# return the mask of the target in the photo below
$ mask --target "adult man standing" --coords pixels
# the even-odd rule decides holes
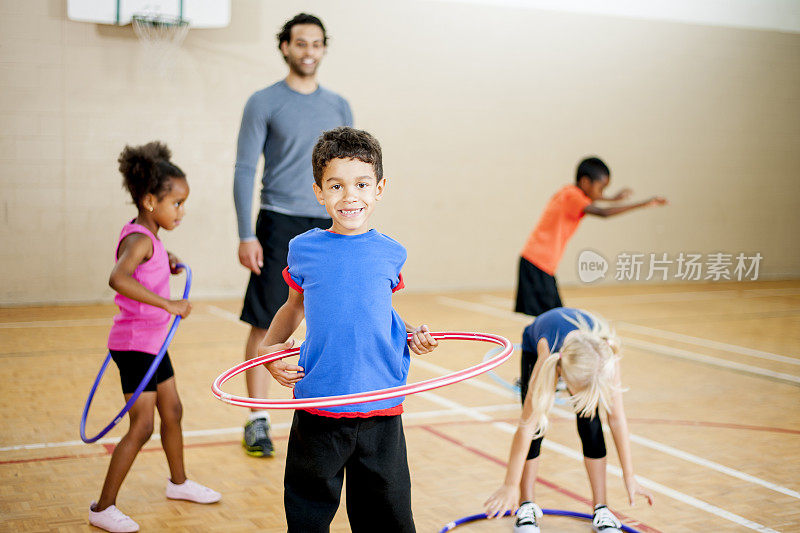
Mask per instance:
[[[252,326],[245,348],[245,359],[254,358],[276,312],[288,297],[288,287],[281,276],[287,264],[288,242],[297,235],[316,227],[327,229],[332,224],[323,206],[319,205],[314,195],[311,155],[314,144],[322,132],[340,126],[352,126],[352,111],[344,98],[320,86],[317,81],[317,69],[326,51],[327,37],[323,23],[315,16],[301,13],[285,23],[278,36],[279,48],[289,68],[286,78],[253,94],[246,103],[239,132],[234,180],[234,196],[240,241],[238,253],[240,263],[251,271],[240,319]],[[269,433],[269,414],[265,411],[253,410],[244,429],[243,445],[247,454],[260,457],[275,455]],[[269,383],[268,372],[261,366],[247,371],[248,396],[259,398],[266,397]],[[260,153],[265,159],[260,206],[254,235],[251,212],[254,176]]]

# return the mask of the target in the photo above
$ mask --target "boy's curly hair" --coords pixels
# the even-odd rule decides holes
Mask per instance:
[[[317,185],[321,187],[322,176],[326,166],[332,159],[357,159],[373,166],[377,182],[383,178],[382,153],[380,145],[376,138],[367,132],[349,127],[339,127],[324,132],[317,141],[312,154],[312,165],[314,178]]]

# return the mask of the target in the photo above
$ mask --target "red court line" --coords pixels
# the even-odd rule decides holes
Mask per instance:
[[[0,461],[0,465],[45,462],[71,459],[94,458],[112,455],[115,444],[102,444],[106,451],[84,454],[66,455],[14,460]],[[429,425],[409,425],[406,429],[422,429],[440,438],[505,468],[507,463],[476,448],[471,447],[458,440],[436,430]],[[538,477],[537,482],[576,501],[591,507],[592,501],[548,480]],[[615,514],[624,522],[638,529],[644,533],[661,533],[660,531],[645,524],[636,519],[614,510]],[[240,445],[241,440],[227,440],[185,444],[183,448],[196,448],[235,445]],[[464,425],[475,421],[451,421],[436,424],[440,426],[447,425]],[[164,451],[159,445],[141,449],[140,452],[159,452]],[[272,436],[273,440],[288,440],[288,435],[284,436]]]
[[[503,467],[507,467],[507,463],[478,449],[465,444],[459,440],[442,433],[427,425],[418,427],[438,437]],[[586,505],[592,508],[592,501],[541,477],[537,477],[537,482],[570,498]],[[636,519],[623,514],[616,510],[612,511],[624,522],[646,533],[660,533],[660,531],[643,523]]]
[[[757,431],[798,435],[800,430],[782,428],[701,421],[641,418],[629,417],[628,421],[633,423],[674,425],[700,427],[708,427]],[[106,453],[100,452],[84,454],[65,455],[0,461],[0,465],[50,461],[83,458],[99,457],[112,454],[115,444],[102,444],[106,449]],[[236,444],[241,441],[212,441],[212,442],[184,444],[184,448],[206,447]],[[473,424],[483,424],[487,422],[471,420],[467,421],[453,420],[434,424],[438,426]],[[489,422],[506,422],[514,424],[519,420],[515,419],[494,419]],[[160,451],[162,447],[151,447],[140,450],[143,452]],[[407,428],[423,427],[430,431],[430,424],[426,425],[406,425]],[[556,423],[570,421],[565,419],[556,418],[551,422]],[[287,440],[288,436],[272,438],[275,440]]]
[[[56,456],[38,458],[22,459],[0,461],[0,465],[13,464],[17,464],[37,462],[54,461],[58,460],[75,459],[100,457],[110,455],[106,452],[96,452],[94,453],[80,454]]]

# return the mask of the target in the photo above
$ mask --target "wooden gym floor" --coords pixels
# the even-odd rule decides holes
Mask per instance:
[[[800,531],[800,281],[652,286],[582,287],[564,290],[566,304],[595,311],[613,321],[624,342],[623,379],[629,390],[625,395],[637,476],[656,494],[656,507],[628,506],[609,437],[609,504],[639,531]],[[78,424],[86,395],[103,358],[113,305],[0,309],[0,369],[5,380],[0,393],[0,531],[89,531],[87,508],[97,498],[111,451],[125,420],[98,444],[85,445],[78,438]],[[224,493],[221,503],[206,506],[164,499],[166,465],[157,437],[141,452],[119,494],[118,505],[147,531],[284,531],[282,476],[290,412],[273,411],[273,434],[278,454],[270,460],[247,457],[239,446],[246,410],[221,403],[210,395],[210,383],[219,373],[240,361],[247,328],[237,320],[239,301],[196,301],[192,316],[181,324],[170,350],[185,411],[186,457],[188,476]],[[519,352],[496,373],[406,399],[404,416],[413,482],[413,503],[418,532],[434,532],[453,519],[480,512],[483,500],[501,483],[519,405],[507,384],[518,376]],[[403,290],[395,296],[395,307],[412,323],[426,322],[435,330],[496,332],[518,342],[527,318],[511,312],[510,292],[485,292],[412,294]],[[573,421],[559,406],[543,452],[538,500],[543,507],[588,512],[590,495]],[[488,344],[450,341],[428,356],[415,358],[409,380],[417,381],[473,365],[492,347]],[[90,417],[89,431],[103,427],[122,405],[118,374],[112,365],[98,392]],[[587,521],[545,517],[541,531],[591,531]],[[511,531],[511,521],[467,525],[457,531]],[[349,530],[343,506],[333,523],[333,531]],[[227,391],[244,395],[243,377],[226,386]],[[288,391],[273,383],[272,395],[288,397]]]

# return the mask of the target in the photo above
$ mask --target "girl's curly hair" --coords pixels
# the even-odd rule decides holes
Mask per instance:
[[[119,165],[119,170],[123,176],[123,185],[129,192],[136,206],[141,209],[141,200],[148,194],[153,194],[160,199],[170,188],[170,178],[186,178],[185,173],[170,161],[171,152],[165,144],[159,141],[155,141],[139,146],[125,146],[118,159]]]

